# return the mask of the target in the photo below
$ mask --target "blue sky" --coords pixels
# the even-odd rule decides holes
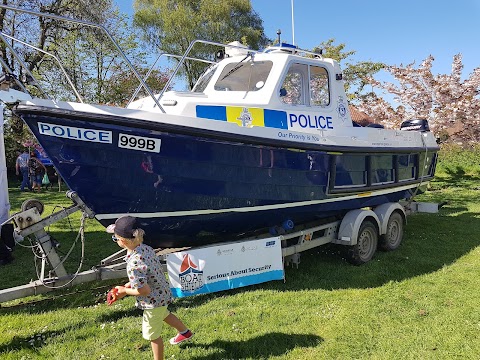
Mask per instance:
[[[463,78],[467,77],[475,68],[480,67],[480,0],[459,0],[455,1],[437,0],[368,0],[364,1],[352,0],[337,1],[307,0],[294,0],[295,44],[304,49],[310,49],[331,38],[335,39],[336,44],[345,43],[347,50],[356,50],[356,55],[350,59],[354,61],[377,61],[392,65],[407,64],[413,62],[419,64],[430,54],[434,56],[433,73],[450,73],[453,56],[458,53],[462,53],[464,67]],[[276,30],[281,28],[283,41],[292,43],[291,0],[252,0],[252,6],[264,21],[265,32],[269,38],[276,38]],[[115,0],[122,12],[132,14],[133,1],[125,0]]]

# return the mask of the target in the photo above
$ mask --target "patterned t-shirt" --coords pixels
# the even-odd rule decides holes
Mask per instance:
[[[165,306],[169,304],[173,301],[171,290],[163,272],[160,259],[151,247],[142,243],[126,256],[125,260],[127,263],[127,273],[131,288],[136,289],[143,287],[145,283],[149,285],[151,291],[148,296],[136,296],[136,306],[141,309],[151,309],[157,307]]]
[[[18,163],[19,168],[27,168],[28,166],[28,162],[30,158],[28,154],[26,153],[21,153],[23,154],[19,155],[16,161],[17,165]]]

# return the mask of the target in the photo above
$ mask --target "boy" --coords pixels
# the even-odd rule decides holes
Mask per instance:
[[[173,301],[171,290],[163,272],[160,260],[150,246],[143,244],[143,237],[145,233],[143,229],[138,228],[138,223],[136,218],[132,216],[123,216],[107,228],[107,232],[113,233],[112,240],[121,247],[127,249],[127,255],[125,259],[127,263],[127,273],[129,282],[123,286],[116,286],[116,298],[122,298],[127,295],[136,296],[136,306],[144,311],[143,316],[142,333],[144,338],[150,341],[155,360],[163,359],[164,344],[161,336],[162,320],[177,330],[178,334],[169,341],[174,345],[191,339],[193,333],[174,315],[168,311],[167,306]]]

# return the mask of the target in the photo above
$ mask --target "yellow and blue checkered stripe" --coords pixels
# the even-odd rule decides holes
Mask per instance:
[[[225,121],[235,123],[241,126],[246,126],[242,118],[245,118],[245,114],[248,113],[247,122],[249,127],[253,126],[283,129],[288,129],[287,119],[287,115],[285,111],[281,111],[258,108],[251,108],[236,106],[225,106],[203,105],[196,105],[196,117],[214,120]]]

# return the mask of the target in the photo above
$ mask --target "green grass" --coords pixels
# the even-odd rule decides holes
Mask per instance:
[[[303,254],[299,268],[286,268],[286,283],[278,281],[230,291],[175,300],[172,309],[196,334],[192,342],[178,347],[167,345],[165,353],[167,359],[386,359],[480,359],[480,313],[478,309],[480,293],[480,177],[474,161],[454,163],[458,158],[451,161],[441,157],[438,175],[427,193],[420,196],[416,200],[446,202],[438,214],[417,214],[409,216],[402,245],[394,252],[379,252],[371,262],[359,267],[351,266],[343,259],[341,247],[325,246]],[[134,298],[125,299],[110,307],[104,304],[105,291],[100,284],[86,284],[65,296],[40,295],[33,299],[49,298],[48,302],[0,308],[0,358],[5,359],[151,359],[149,344],[141,338],[141,313],[134,308]],[[35,277],[31,269],[32,257],[29,249],[15,248],[15,263],[0,268],[3,288]],[[116,250],[101,226],[89,219],[86,237],[88,263],[92,264]],[[72,235],[65,224],[51,230],[66,248],[70,244]],[[61,192],[38,195],[47,202],[68,204]],[[10,200],[15,210],[27,195],[12,189]],[[165,340],[174,335],[174,331],[165,326],[162,336]],[[78,224],[78,217],[71,222]],[[443,169],[458,169],[449,172]]]

